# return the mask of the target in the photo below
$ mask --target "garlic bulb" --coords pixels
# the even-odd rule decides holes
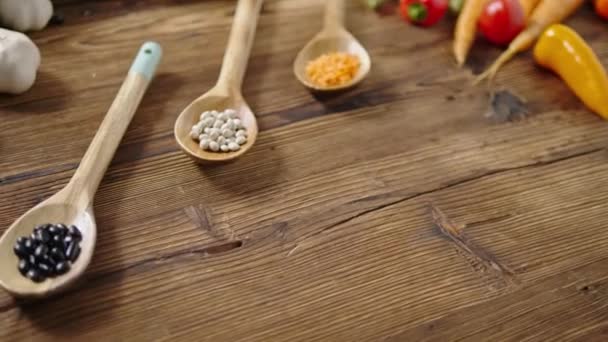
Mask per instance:
[[[43,29],[48,23],[53,13],[53,6],[50,0],[0,0],[0,26],[23,32]]]
[[[28,90],[35,82],[37,71],[40,65],[41,59],[40,53],[37,47],[28,37],[21,33],[0,28],[0,93],[20,94]]]

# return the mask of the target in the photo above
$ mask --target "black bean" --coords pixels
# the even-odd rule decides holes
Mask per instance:
[[[35,241],[31,239],[27,238],[26,237],[25,243],[24,241],[23,245],[27,251],[33,252],[37,245]]]
[[[82,234],[80,230],[74,225],[70,225],[68,229],[69,233],[74,239],[78,240],[82,240]]]
[[[25,276],[35,282],[41,282],[45,280],[45,278],[38,270],[34,269],[29,269]]]
[[[35,225],[34,231],[42,230],[46,228],[47,226],[47,224],[40,224],[36,226]]]
[[[50,250],[49,254],[52,258],[58,262],[60,261],[64,261],[65,259],[64,251],[56,247],[54,247]]]
[[[56,265],[58,261],[49,254],[45,254],[42,258],[36,258],[40,261],[46,264],[52,265],[52,266]]]
[[[30,268],[30,264],[27,260],[23,259],[21,259],[18,264],[18,268],[20,273],[25,276],[29,270]]]
[[[21,237],[19,237],[16,241],[17,243],[21,243],[23,244],[27,238],[23,236]]]
[[[49,233],[54,236],[58,231],[58,229],[53,225],[49,227],[48,230]]]
[[[44,243],[48,243],[51,239],[51,237],[50,233],[46,230],[39,230],[39,231],[35,233],[35,240]]]
[[[65,251],[65,245],[62,237],[58,235],[54,235],[52,239],[52,244],[53,246],[58,248],[63,251],[64,249]]]
[[[29,254],[27,257],[27,261],[31,264],[29,265],[35,265],[37,263],[37,259],[33,254]]]
[[[55,274],[60,275],[67,273],[70,269],[70,266],[68,262],[59,262],[55,267]]]
[[[14,246],[14,254],[20,257],[27,257],[29,253],[29,250],[25,247],[24,243],[22,243],[16,242]]]
[[[72,263],[75,262],[79,255],[81,250],[79,243],[77,241],[73,241],[75,242],[70,243],[67,248],[66,251],[66,255],[67,257]]]
[[[41,258],[48,253],[48,248],[45,244],[41,244],[35,249],[34,254],[36,257]]]
[[[48,265],[44,263],[38,263],[36,266],[38,270],[41,274],[45,276],[49,276],[53,274],[51,273],[54,273],[54,268],[52,268]]]
[[[67,235],[68,231],[68,228],[63,224],[57,224],[55,225],[54,225],[56,229],[56,234],[63,236]]]
[[[70,235],[69,235],[64,238],[64,243],[66,246],[73,242],[76,239]]]

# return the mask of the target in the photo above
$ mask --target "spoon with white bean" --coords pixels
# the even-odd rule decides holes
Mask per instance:
[[[242,155],[249,150],[256,140],[258,132],[257,120],[255,116],[241,94],[241,88],[253,42],[263,0],[239,0],[237,7],[233,25],[219,78],[216,84],[212,89],[189,104],[178,117],[174,129],[175,138],[181,149],[196,161],[203,163],[230,161]],[[226,141],[218,141],[221,136]],[[228,144],[222,143],[229,140]]]

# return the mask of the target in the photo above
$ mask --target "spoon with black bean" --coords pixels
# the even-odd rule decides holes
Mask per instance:
[[[97,228],[93,210],[93,199],[106,170],[153,76],[161,57],[161,48],[157,43],[147,42],[141,47],[122,86],[78,167],[68,184],[57,193],[32,208],[14,222],[4,233],[0,239],[0,285],[13,295],[21,297],[44,297],[65,289],[81,276],[91,261],[95,246],[97,234]]]

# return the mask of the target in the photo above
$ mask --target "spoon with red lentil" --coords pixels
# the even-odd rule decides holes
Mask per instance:
[[[351,33],[344,27],[345,9],[345,0],[326,0],[324,28],[298,53],[294,63],[294,73],[298,80],[307,87],[316,91],[335,91],[354,86],[364,79],[370,71],[371,65],[371,60],[367,51]]]

